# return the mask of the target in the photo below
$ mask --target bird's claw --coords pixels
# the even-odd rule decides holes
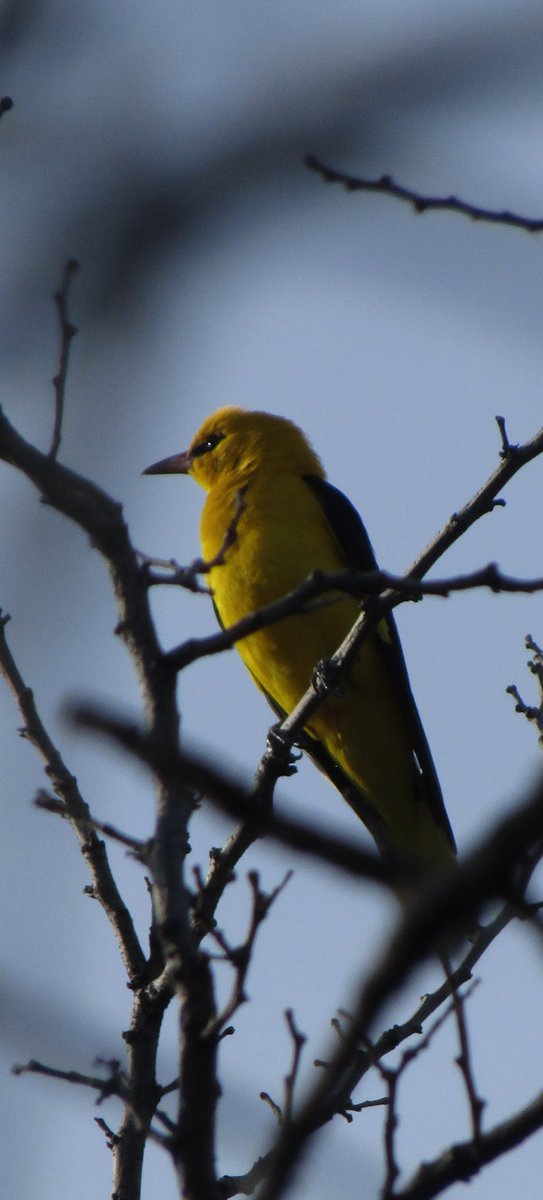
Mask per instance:
[[[267,754],[274,759],[275,762],[281,766],[281,773],[286,776],[290,776],[296,773],[297,769],[296,763],[302,758],[302,753],[294,751],[291,744],[283,735],[280,724],[276,724],[269,729],[266,740],[267,744]]]
[[[338,690],[341,684],[341,671],[337,664],[331,659],[323,659],[318,662],[312,674],[311,683],[317,695],[321,698],[326,698],[330,693]]]

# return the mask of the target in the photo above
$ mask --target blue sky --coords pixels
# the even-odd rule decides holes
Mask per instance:
[[[512,442],[526,439],[542,424],[542,238],[445,214],[418,215],[393,200],[326,186],[302,165],[308,152],[363,176],[389,173],[408,186],[541,217],[541,10],[532,2],[354,3],[167,4],[66,5],[58,0],[20,19],[13,7],[1,83],[17,107],[1,121],[2,405],[28,438],[48,445],[58,336],[51,296],[68,254],[82,261],[72,300],[77,324],[61,458],[122,500],[136,545],[147,552],[188,562],[197,554],[201,494],[190,479],[141,479],[146,464],[186,446],[204,416],[222,404],[235,403],[285,414],[303,426],[335,482],[362,511],[382,566],[400,571],[493,470],[500,445],[494,415],[504,413]],[[43,777],[30,747],[19,739],[11,698],[0,692],[4,794],[2,1086],[10,1194],[89,1198],[109,1192],[109,1160],[90,1097],[51,1082],[9,1076],[10,1064],[33,1056],[85,1072],[97,1055],[116,1055],[130,1000],[104,917],[82,894],[86,873],[68,828],[31,807]],[[59,712],[67,697],[106,700],[136,713],[139,700],[131,667],[113,634],[115,614],[103,567],[78,531],[40,504],[31,488],[7,467],[1,473],[4,532],[0,548],[1,606],[11,613],[10,637],[20,665],[95,814],[143,837],[152,827],[152,792],[142,772],[66,727]],[[261,931],[246,1004],[224,1049],[225,1098],[221,1110],[221,1170],[238,1173],[262,1150],[274,1127],[259,1090],[279,1096],[290,1055],[282,1011],[290,1006],[310,1039],[303,1078],[310,1084],[313,1058],[325,1053],[330,1017],[348,998],[396,917],[384,896],[263,844],[248,859],[271,889],[291,865],[296,873]],[[504,692],[511,681],[535,700],[522,642],[527,631],[542,640],[540,598],[471,594],[404,607],[398,618],[410,673],[461,850],[512,805],[538,769],[537,741]],[[540,1089],[540,949],[527,928],[515,927],[486,956],[469,1010],[477,1076],[490,1126]],[[250,777],[264,748],[270,714],[233,652],[190,668],[179,684],[185,740]],[[451,1027],[404,1082],[399,1148],[405,1171],[467,1134],[467,1108],[454,1064],[455,1038]],[[449,553],[435,573],[469,570],[491,560],[518,575],[541,574],[541,464],[533,463],[506,489],[507,507],[484,519]],[[379,1189],[381,1116],[377,1109],[350,1127],[336,1121],[291,1196],[359,1195],[362,1176],[372,1197]],[[279,793],[285,807],[356,837],[360,829],[340,798],[306,761]],[[541,1179],[537,1138],[472,1182],[473,1200],[509,1200],[522,1176],[525,1194],[535,1194]],[[215,628],[209,602],[168,589],[153,600],[164,646]],[[143,937],[148,923],[147,897],[140,869],[114,846],[111,856]],[[225,902],[221,921],[233,940],[246,926],[248,899],[243,870]],[[229,832],[227,822],[204,810],[191,838],[197,863]],[[143,1194],[176,1195],[170,1164],[152,1147]],[[390,1009],[389,1020],[404,1018],[437,975],[430,967]],[[171,1017],[161,1051],[164,1079],[175,1074],[175,1028]]]

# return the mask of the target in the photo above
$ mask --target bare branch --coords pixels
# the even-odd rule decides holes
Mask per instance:
[[[160,986],[154,990],[152,985],[134,997],[130,1027],[126,1034],[130,1104],[125,1106],[115,1156],[114,1190],[125,1195],[139,1195],[144,1147],[161,1092],[156,1080],[156,1052],[163,1013],[175,990],[183,1000],[183,1065],[187,1064],[187,1085],[181,1093],[181,1115],[174,1157],[180,1174],[186,1166],[187,1176],[181,1184],[190,1200],[203,1196],[210,1200],[216,1195],[213,1143],[217,1085],[215,1073],[216,1043],[202,1040],[202,1019],[206,1023],[215,1016],[209,965],[199,953],[181,868],[187,849],[187,825],[195,800],[178,774],[174,780],[157,771],[157,819],[147,858],[153,881],[153,935],[158,961],[151,964],[155,975],[160,973]],[[0,457],[21,469],[42,493],[45,500],[80,525],[107,562],[120,615],[117,631],[124,640],[138,672],[143,695],[147,725],[155,739],[166,747],[176,747],[179,724],[175,693],[175,678],[162,665],[160,648],[150,612],[146,574],[137,561],[119,505],[96,486],[33,447],[18,434],[0,410]],[[181,1147],[191,1145],[191,1153],[182,1164]]]
[[[292,1117],[295,1087],[299,1072],[303,1047],[307,1039],[297,1028],[292,1010],[286,1010],[285,1018],[292,1042],[292,1060],[290,1069],[284,1081],[284,1099],[282,1109],[267,1092],[262,1091],[259,1096],[271,1109],[280,1127],[288,1123]],[[237,1176],[223,1176],[219,1181],[220,1195],[226,1199],[238,1195],[251,1195],[265,1178],[273,1158],[273,1151],[258,1159],[245,1174]]]
[[[506,210],[497,211],[480,207],[461,200],[454,196],[438,197],[424,195],[395,183],[391,176],[386,174],[374,180],[356,177],[334,169],[324,164],[314,156],[308,156],[305,161],[307,167],[321,175],[325,182],[342,184],[349,192],[362,191],[386,194],[408,203],[418,215],[430,210],[444,210],[453,211],[476,221],[512,226],[533,233],[543,231],[543,220],[521,216]]]
[[[130,541],[120,505],[93,484],[39,451],[19,435],[0,411],[0,457],[20,468],[41,491],[47,501],[82,527],[88,534],[108,564],[120,615],[117,631],[125,642],[135,664],[142,688],[148,727],[166,745],[177,745],[179,719],[176,704],[174,678],[161,665],[161,652],[149,608],[146,580]],[[195,950],[184,891],[179,877],[179,866],[187,847],[186,826],[193,809],[193,797],[179,787],[179,777],[174,790],[166,777],[160,776],[156,835],[153,844],[152,870],[155,886],[155,902],[158,921],[162,929],[176,932],[177,944],[174,949],[167,938],[166,953],[175,952],[188,959]]]
[[[197,576],[206,564],[199,557],[187,566],[180,565],[174,558],[166,559],[160,559],[138,551],[138,560],[147,573],[147,581],[149,586],[179,586],[194,593],[210,595],[210,589],[199,583]]]
[[[219,1200],[220,1194],[215,1173],[215,1113],[220,1091],[217,1075],[217,1054],[219,1039],[215,1030],[216,1010],[212,976],[207,958],[202,954],[197,954],[188,965],[189,977],[186,995],[181,1011],[181,1035],[179,1109],[177,1126],[171,1137],[172,1152],[180,1183],[180,1193],[189,1200]]]
[[[322,834],[307,824],[261,810],[259,804],[255,802],[255,794],[222,772],[218,772],[203,760],[181,752],[170,752],[131,723],[85,706],[76,706],[69,711],[77,724],[106,734],[154,770],[165,771],[173,778],[177,775],[200,793],[204,793],[219,807],[231,815],[249,822],[253,827],[253,837],[269,835],[303,853],[315,856],[332,865],[357,877],[366,877],[382,883],[391,883],[406,878],[406,869],[356,845],[350,840],[335,837],[329,833]]]
[[[121,897],[110,868],[105,846],[92,827],[90,811],[79,790],[76,779],[68,770],[59,751],[48,734],[39,716],[32,691],[22,678],[7,643],[6,634],[7,617],[2,617],[0,612],[0,671],[14,695],[23,723],[22,735],[34,745],[44,763],[46,772],[59,799],[59,810],[72,824],[91,875],[93,894],[100,902],[116,936],[121,954],[129,978],[132,982],[142,976],[145,966],[145,958],[135,931],[131,916]]]
[[[132,1113],[135,1120],[139,1120],[138,1111],[130,1092],[126,1075],[121,1070],[120,1063],[114,1059],[107,1061],[97,1059],[95,1065],[108,1067],[109,1074],[105,1077],[88,1075],[75,1071],[51,1067],[36,1060],[31,1060],[27,1063],[14,1065],[11,1072],[15,1075],[21,1075],[29,1073],[56,1079],[68,1084],[86,1087],[98,1093],[97,1105],[112,1097],[118,1097]],[[123,1144],[123,1136],[113,1132],[102,1118],[94,1118],[97,1124],[105,1134],[108,1148],[119,1154]],[[146,1130],[146,1135],[166,1149],[170,1149],[169,1139],[151,1129]],[[164,1114],[157,1110],[157,1116],[168,1124],[172,1124]],[[139,1189],[130,1193],[132,1196],[138,1194]]]
[[[387,589],[390,593],[383,602],[383,611],[390,611],[406,600],[415,600],[426,596],[446,598],[455,593],[480,588],[488,588],[494,593],[533,594],[543,590],[543,576],[525,579],[507,575],[493,562],[469,573],[423,582],[414,575],[399,576],[386,570],[358,571],[345,569],[327,573],[316,571],[294,590],[212,635],[197,639],[191,639],[164,654],[164,662],[175,671],[180,671],[201,657],[223,652],[254,633],[279,621],[290,615],[315,610],[314,600],[322,597],[322,603],[327,605],[339,602],[342,596],[327,596],[329,592],[345,593],[361,599],[382,596]],[[181,582],[185,587],[183,568],[178,568],[182,576],[154,582]],[[192,572],[194,564],[186,571]]]
[[[364,990],[348,1036],[326,1074],[325,1084],[314,1091],[299,1115],[291,1121],[292,1137],[285,1129],[270,1161],[269,1175],[263,1186],[262,1197],[266,1200],[280,1196],[296,1160],[307,1139],[335,1113],[348,1107],[345,1083],[352,1080],[353,1062],[357,1060],[358,1048],[385,1001],[405,979],[420,959],[430,953],[451,928],[470,924],[480,905],[491,896],[507,894],[517,895],[517,864],[541,834],[543,825],[543,794],[538,791],[527,803],[499,825],[494,832],[466,862],[440,880],[430,883],[407,913],[398,933]],[[124,729],[120,726],[114,733],[145,759],[153,758],[148,745],[132,728]],[[194,766],[181,756],[178,767],[187,772],[198,788],[205,783],[220,787],[221,783],[206,775],[191,774]],[[506,922],[509,914],[501,913],[497,919],[493,933]],[[112,722],[107,721],[106,732],[112,732]],[[167,769],[170,774],[175,767],[170,763]]]
[[[485,896],[501,895],[509,889],[514,890],[515,861],[540,837],[543,829],[543,787],[540,786],[512,815],[503,820],[472,854],[454,870],[429,883],[413,901],[390,944],[373,973],[364,985],[347,1034],[319,1087],[314,1088],[300,1111],[283,1131],[275,1149],[269,1173],[260,1193],[260,1200],[277,1200],[283,1195],[294,1168],[314,1132],[338,1110],[338,1097],[343,1097],[346,1078],[359,1044],[367,1040],[371,1025],[378,1016],[384,1004],[397,990],[423,958],[430,954],[456,922],[464,924],[475,915]]]
[[[109,823],[100,821],[89,815],[88,819],[82,818],[79,823],[81,827],[101,833],[105,836],[120,843],[129,849],[133,855],[141,861],[145,862],[146,843],[127,835]],[[35,799],[36,807],[59,816],[64,819],[70,819],[70,814],[67,805],[51,796],[45,789],[39,789]],[[97,897],[92,888],[93,896]]]
[[[175,584],[193,592],[205,592],[209,593],[209,589],[203,588],[198,582],[197,576],[201,574],[207,575],[213,569],[224,564],[226,553],[236,541],[239,522],[245,508],[244,494],[247,488],[242,488],[236,493],[234,514],[227,528],[222,544],[217,553],[212,559],[207,561],[201,558],[196,558],[188,567],[182,567],[173,558],[164,562],[139,553],[138,557],[147,571],[147,579],[149,586]],[[170,573],[166,575],[153,574],[150,569],[153,565],[159,564]]]
[[[483,515],[495,508],[497,494],[520,468],[543,452],[543,426],[536,435],[523,445],[514,448],[510,447],[510,451],[488,479],[462,509],[455,513],[414,562],[406,573],[406,578],[420,579],[456,540]],[[353,660],[371,631],[394,604],[386,592],[365,605],[366,611],[362,613],[339,648],[329,661],[330,675],[337,678]],[[281,725],[281,733],[287,744],[292,744],[301,734],[307,722],[324,698],[326,689],[314,687],[313,681],[296,706]]]
[[[125,1035],[129,1053],[130,1104],[126,1104],[119,1140],[119,1159],[123,1153],[125,1176],[117,1175],[116,1190],[137,1179],[144,1143],[162,1091],[155,1080],[155,1058],[161,1015],[174,989],[183,998],[179,1121],[169,1140],[184,1192],[191,1200],[212,1200],[222,1194],[214,1175],[214,1120],[217,1095],[216,1056],[219,1033],[209,962],[197,949],[197,933],[191,923],[190,899],[179,872],[186,844],[186,823],[192,810],[194,787],[215,790],[221,803],[244,819],[252,838],[273,829],[271,820],[250,803],[255,794],[269,807],[275,779],[292,771],[291,759],[266,752],[252,797],[240,786],[225,781],[196,760],[177,754],[177,721],[172,664],[161,652],[148,608],[148,572],[140,565],[130,543],[119,506],[97,488],[23,441],[0,413],[0,456],[18,465],[41,490],[46,500],[80,524],[109,563],[121,617],[118,630],[133,655],[144,690],[148,736],[126,724],[93,713],[93,723],[114,736],[154,768],[159,787],[156,835],[144,852],[153,878],[154,925],[163,949],[162,974],[135,997],[130,1031]],[[345,1103],[344,1083],[359,1044],[382,1005],[455,919],[461,925],[488,895],[517,895],[512,861],[541,833],[541,811],[519,812],[507,830],[507,855],[497,833],[491,841],[493,864],[479,863],[475,878],[461,867],[456,878],[434,885],[408,913],[402,927],[402,946],[396,938],[364,991],[344,1045],[326,1073],[326,1080],[299,1114],[286,1123],[262,1192],[263,1200],[279,1195],[308,1136],[337,1110],[339,1097]],[[493,508],[498,488],[543,447],[543,430],[539,446],[512,447],[502,430],[503,463],[467,507],[449,522],[441,541],[432,543],[397,588],[400,597],[477,516]],[[397,878],[397,873],[373,855],[362,856],[358,850],[338,844],[332,851],[359,875],[362,870],[381,880]],[[219,865],[207,896],[216,899],[226,884],[231,866],[244,838],[240,837],[230,859],[222,851],[215,857]],[[286,821],[280,835],[306,850],[308,830]],[[367,627],[399,601],[385,594],[372,603]],[[491,566],[484,585],[495,586],[503,577]],[[346,662],[354,647],[350,639],[337,658]],[[96,833],[89,813],[86,834]],[[380,580],[379,593],[391,583]],[[332,839],[325,837],[327,857]],[[215,911],[209,903],[205,914]]]
[[[451,996],[450,981],[446,980],[431,993],[427,993],[411,1016],[382,1033],[378,1039],[370,1045],[369,1049],[357,1047],[351,1062],[341,1082],[342,1099],[340,1099],[341,1111],[356,1111],[357,1107],[349,1098],[369,1070],[384,1057],[413,1035],[420,1035],[425,1021]],[[457,988],[471,979],[473,969],[488,947],[517,914],[509,905],[505,905],[491,922],[480,928],[469,948],[452,974],[452,980]]]
[[[399,1174],[399,1168],[397,1163],[395,1145],[395,1135],[398,1124],[397,1103],[397,1092],[400,1075],[400,1071],[386,1068],[380,1066],[380,1073],[387,1086],[387,1101],[384,1134],[385,1163],[386,1169],[382,1192],[382,1200],[388,1200],[393,1194],[395,1182]]]
[[[402,1190],[395,1192],[395,1200],[431,1200],[455,1182],[466,1182],[481,1170],[483,1166],[495,1160],[515,1147],[543,1126],[543,1093],[540,1093],[527,1105],[512,1116],[475,1140],[453,1144],[432,1162],[423,1164]]]
[[[234,982],[230,997],[221,1012],[217,1014],[212,1026],[206,1032],[209,1037],[225,1034],[227,1025],[235,1013],[246,1001],[245,984],[259,928],[267,916],[271,907],[290,879],[293,872],[288,872],[280,884],[268,894],[261,890],[258,872],[250,871],[248,875],[248,881],[251,889],[252,899],[251,913],[248,930],[244,942],[236,947],[231,947],[222,931],[215,929],[211,931],[211,935],[219,945],[226,959],[234,968]]]
[[[99,1093],[97,1103],[101,1103],[104,1099],[115,1096],[125,1099],[127,1094],[126,1083],[120,1070],[120,1064],[114,1059],[108,1064],[99,1064],[108,1066],[110,1072],[107,1077],[92,1076],[69,1070],[64,1070],[51,1067],[33,1059],[27,1063],[14,1065],[11,1072],[15,1075],[21,1075],[29,1073],[37,1074],[60,1080],[66,1083],[87,1087]]]
[[[476,1087],[465,1007],[465,997],[457,987],[455,983],[449,966],[444,955],[443,960],[452,995],[452,1004],[456,1019],[459,1040],[460,1050],[456,1063],[462,1075],[468,1100],[471,1120],[472,1137],[474,1142],[479,1141],[482,1132],[481,1121],[486,1101],[480,1096]]]
[[[336,1092],[336,1113],[351,1121],[352,1115],[371,1107],[384,1106],[390,1104],[390,1096],[353,1103],[350,1094],[369,1070],[378,1066],[381,1059],[413,1035],[420,1035],[416,1045],[408,1049],[402,1057],[402,1071],[425,1048],[452,1011],[451,1005],[439,1016],[425,1035],[421,1037],[423,1022],[451,996],[451,982],[447,979],[432,993],[427,993],[413,1014],[401,1024],[396,1024],[386,1031],[373,1043],[366,1041],[365,1048],[356,1047],[353,1052],[352,1062]],[[488,925],[480,928],[472,945],[451,976],[456,987],[470,980],[472,968],[495,938],[516,914],[509,906],[505,906]],[[274,1150],[262,1156],[244,1175],[223,1177],[220,1181],[221,1195],[232,1197],[239,1194],[251,1194],[266,1177],[273,1163]],[[281,1109],[266,1092],[260,1096],[269,1104],[281,1125],[283,1115]],[[325,1111],[317,1128],[327,1123],[331,1115],[329,1111]],[[346,1037],[335,1019],[333,1023],[343,1042]],[[330,1070],[330,1064],[317,1059],[315,1065]]]
[[[386,1172],[382,1193],[382,1200],[393,1200],[395,1195],[394,1186],[400,1172],[397,1162],[395,1148],[395,1133],[399,1122],[397,1112],[397,1099],[399,1084],[408,1067],[428,1048],[435,1035],[455,1009],[454,987],[449,977],[449,984],[453,993],[453,1000],[432,1024],[424,1036],[402,1053],[399,1064],[396,1068],[383,1067],[377,1059],[375,1064],[388,1089],[388,1103],[384,1134],[385,1150]],[[368,1053],[373,1059],[373,1047],[370,1047]],[[354,1105],[353,1109],[358,1111],[358,1105]],[[473,983],[469,995],[473,988]]]
[[[20,469],[40,491],[45,501],[76,523],[89,535],[92,544],[104,558],[109,568],[120,617],[116,632],[124,641],[134,661],[143,691],[147,719],[150,727],[160,728],[162,736],[177,739],[178,719],[175,704],[175,689],[169,672],[161,668],[161,651],[149,610],[145,573],[139,566],[136,553],[131,544],[120,505],[94,484],[41,452],[20,436],[0,409],[0,458]]]

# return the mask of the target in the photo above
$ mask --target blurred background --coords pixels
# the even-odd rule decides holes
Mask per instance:
[[[543,12],[529,0],[425,1],[370,0],[170,3],[8,2],[1,8],[2,89],[16,104],[0,123],[0,205],[2,405],[19,430],[43,449],[50,444],[59,335],[52,297],[68,255],[80,260],[70,312],[79,328],[69,376],[61,458],[122,501],[135,543],[142,551],[187,562],[196,556],[202,495],[191,480],[141,478],[142,467],[186,446],[204,417],[219,405],[237,403],[290,416],[308,433],[330,476],[362,511],[382,566],[400,572],[495,467],[500,447],[494,414],[504,414],[511,442],[526,440],[542,423],[543,244],[541,237],[440,212],[418,216],[397,201],[326,185],[303,165],[307,154],[366,178],[389,172],[406,187],[543,217]],[[117,1106],[55,1081],[10,1075],[11,1063],[32,1057],[87,1073],[96,1057],[121,1057],[131,1000],[104,915],[83,893],[86,873],[69,828],[31,805],[44,776],[32,748],[18,737],[18,716],[5,688],[0,693],[3,792],[1,1097],[6,1195],[89,1199],[110,1194],[110,1158],[93,1115],[117,1124]],[[308,1040],[302,1080],[314,1082],[313,1060],[330,1050],[329,1018],[349,1001],[397,918],[391,899],[262,843],[249,852],[219,916],[230,940],[242,937],[249,911],[246,869],[257,867],[270,890],[291,866],[295,874],[261,930],[244,1008],[222,1050],[223,1096],[220,1107],[220,1172],[247,1170],[274,1133],[274,1115],[257,1097],[263,1088],[280,1103],[291,1051],[283,1013],[290,1006]],[[139,769],[63,723],[60,706],[73,699],[105,701],[137,715],[139,700],[132,668],[114,633],[115,611],[103,565],[77,528],[43,505],[27,481],[3,466],[1,488],[0,605],[12,615],[8,633],[18,663],[94,814],[144,838],[152,828],[152,788]],[[512,681],[535,703],[535,684],[526,670],[525,633],[543,640],[541,598],[480,593],[402,607],[398,622],[415,691],[462,852],[523,794],[538,769],[537,739],[504,691]],[[529,929],[516,924],[491,949],[476,972],[482,981],[468,1005],[475,1071],[489,1128],[542,1089],[541,950]],[[185,743],[250,779],[264,746],[271,714],[233,652],[187,669],[179,684]],[[397,1153],[404,1173],[470,1132],[453,1027],[447,1025],[402,1083]],[[443,560],[434,574],[465,571],[494,560],[512,574],[541,574],[542,466],[537,460],[506,488],[507,506],[481,521]],[[289,1193],[295,1200],[376,1195],[382,1178],[382,1109],[328,1127]],[[356,838],[365,835],[339,796],[306,760],[279,791],[284,808]],[[472,1181],[472,1200],[501,1200],[540,1193],[542,1139],[536,1137]],[[215,629],[209,599],[166,589],[152,598],[164,646]],[[150,916],[142,871],[116,846],[110,847],[117,876],[144,940]],[[204,806],[192,830],[193,859],[205,868],[209,847],[223,842],[230,825]],[[177,1192],[170,1162],[150,1146],[143,1193],[173,1200]],[[389,1008],[387,1022],[405,1019],[440,973],[430,965]],[[164,1083],[177,1075],[174,1012],[165,1027],[160,1066]],[[356,1100],[383,1094],[382,1081],[368,1078]]]

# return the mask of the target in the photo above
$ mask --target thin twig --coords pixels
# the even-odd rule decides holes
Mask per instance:
[[[271,1110],[279,1125],[282,1123],[283,1115],[281,1107],[273,1099],[268,1092],[262,1090],[259,1094],[259,1098],[265,1103],[266,1103]]]
[[[354,176],[334,169],[323,163],[314,156],[308,156],[305,161],[307,167],[321,175],[325,182],[342,184],[349,192],[362,191],[386,194],[408,203],[418,215],[430,210],[449,210],[468,217],[473,220],[516,227],[532,233],[540,232],[543,228],[543,220],[521,216],[508,210],[498,211],[477,206],[459,199],[453,195],[442,197],[425,195],[395,183],[391,176],[386,174],[374,180]]]
[[[245,510],[245,497],[246,486],[236,493],[234,513],[226,531],[223,541],[216,554],[212,559],[208,560],[199,557],[186,567],[180,566],[174,559],[166,560],[158,560],[139,552],[138,556],[147,573],[148,586],[165,585],[177,585],[193,592],[204,593],[209,593],[209,589],[202,587],[198,582],[198,575],[206,575],[219,566],[224,565],[227,552],[237,540],[239,522]],[[157,564],[162,566],[169,574],[163,575],[152,572],[150,568]]]
[[[260,1097],[272,1110],[280,1127],[288,1124],[292,1119],[294,1107],[294,1092],[299,1073],[303,1048],[308,1038],[298,1030],[292,1009],[287,1009],[284,1015],[292,1043],[292,1056],[290,1069],[284,1079],[284,1095],[282,1107],[276,1103],[266,1091],[260,1092]],[[259,1160],[261,1165],[270,1156]],[[251,1174],[255,1167],[248,1173]]]
[[[65,265],[59,290],[53,295],[58,314],[60,333],[60,349],[58,370],[52,381],[55,392],[55,415],[53,432],[49,455],[53,460],[57,456],[60,445],[66,384],[71,344],[78,331],[76,326],[69,320],[68,305],[70,288],[73,278],[79,269],[79,263],[74,259],[68,259]]]
[[[210,589],[199,583],[197,578],[203,561],[200,557],[187,566],[180,565],[174,558],[166,559],[159,559],[138,551],[138,559],[141,565],[147,572],[148,586],[179,586],[194,593],[211,595]],[[160,567],[160,572],[155,569]]]
[[[292,1041],[292,1060],[291,1067],[285,1079],[285,1093],[283,1111],[283,1123],[288,1124],[292,1119],[294,1107],[294,1092],[299,1073],[303,1048],[307,1040],[306,1036],[299,1031],[296,1024],[293,1011],[289,1008],[285,1013],[286,1022]]]
[[[113,1150],[119,1143],[119,1137],[110,1127],[103,1118],[94,1118],[97,1125],[105,1135],[106,1143],[108,1149]]]
[[[271,907],[290,879],[293,872],[289,871],[279,885],[269,895],[261,890],[258,872],[249,871],[248,880],[251,891],[252,901],[249,925],[244,942],[236,947],[231,947],[222,931],[215,929],[211,931],[211,935],[219,945],[225,957],[234,969],[234,981],[230,997],[205,1034],[209,1037],[215,1037],[224,1032],[235,1013],[247,1000],[245,985],[259,928],[267,916]]]
[[[505,460],[518,449],[518,445],[512,444],[509,439],[506,427],[506,421],[503,415],[496,415],[495,419],[499,429],[502,443],[502,447],[500,453],[500,457]]]
[[[101,1103],[105,1099],[111,1096],[117,1096],[124,1100],[127,1098],[126,1082],[120,1071],[120,1064],[117,1062],[110,1064],[110,1075],[106,1078],[88,1075],[76,1071],[59,1069],[47,1065],[33,1059],[25,1064],[17,1064],[12,1067],[12,1073],[18,1076],[29,1073],[36,1074],[60,1080],[66,1083],[87,1087],[99,1093],[97,1103]]]
[[[101,822],[89,814],[88,818],[81,817],[77,820],[81,828],[95,831],[127,847],[140,861],[145,862],[145,854],[147,843],[126,834],[108,822]],[[34,801],[36,806],[42,810],[58,815],[64,819],[69,820],[72,814],[65,802],[56,799],[44,789],[39,789]]]
[[[515,711],[521,714],[536,726],[539,734],[539,744],[543,748],[543,651],[530,635],[526,636],[525,642],[526,648],[533,652],[533,657],[528,663],[528,668],[536,678],[538,686],[540,702],[538,706],[528,705],[522,698],[516,685],[509,685],[505,691],[515,699]]]
[[[452,1005],[456,1020],[460,1049],[459,1054],[455,1061],[461,1073],[464,1083],[469,1106],[472,1138],[474,1142],[479,1141],[482,1133],[481,1119],[486,1103],[479,1094],[476,1086],[473,1065],[470,1041],[465,1008],[465,996],[456,986],[449,966],[444,955],[442,959],[452,994]]]

